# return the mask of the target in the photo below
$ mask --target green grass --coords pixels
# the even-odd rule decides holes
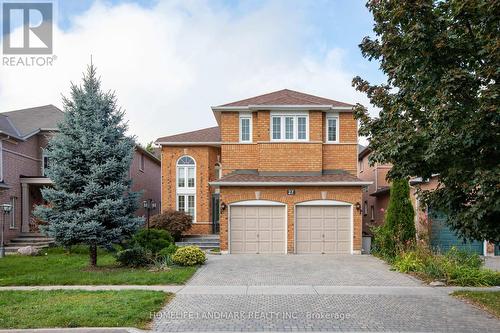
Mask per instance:
[[[114,258],[111,254],[101,251],[98,256],[98,268],[90,269],[88,265],[88,256],[84,251],[68,254],[58,247],[46,251],[48,255],[34,256],[35,257],[10,255],[0,260],[0,286],[30,285],[123,285],[184,284],[195,272],[197,267],[173,267],[167,271],[152,272],[145,268],[139,269],[119,267]]]
[[[0,327],[9,329],[18,328],[93,327],[127,327],[148,328],[148,324],[151,320],[151,314],[160,310],[165,303],[171,298],[172,294],[155,291],[60,291],[0,291]]]
[[[483,309],[500,318],[500,291],[455,291],[452,295],[475,305]]]

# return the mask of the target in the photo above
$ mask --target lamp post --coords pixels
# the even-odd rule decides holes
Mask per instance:
[[[3,212],[2,225],[1,231],[0,248],[0,258],[6,257],[5,256],[5,251],[4,236],[5,216],[5,215],[10,213],[12,209],[12,205],[10,204],[2,204],[1,207]]]
[[[146,211],[147,221],[147,228],[149,231],[150,225],[150,213],[151,211],[156,209],[156,202],[151,199],[149,199],[143,201],[143,207]]]

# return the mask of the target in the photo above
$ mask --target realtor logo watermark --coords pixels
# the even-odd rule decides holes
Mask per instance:
[[[2,26],[3,52],[2,65],[7,66],[51,66],[56,58],[53,54],[53,33],[54,11],[54,2],[49,0],[43,1],[22,1],[5,0],[1,1],[2,7]]]

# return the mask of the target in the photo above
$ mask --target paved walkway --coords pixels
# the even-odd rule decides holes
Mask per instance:
[[[243,331],[247,332],[278,331],[367,331],[432,332],[450,331],[459,332],[500,332],[500,322],[484,312],[448,295],[455,288],[431,288],[406,275],[391,271],[387,265],[375,258],[368,256],[230,256],[210,257],[206,265],[198,271],[188,285],[177,292],[176,296],[156,317],[153,324],[154,330],[160,332],[203,331]]]
[[[53,286],[12,286],[0,287],[0,291],[5,290],[23,290],[27,291],[40,290],[85,290],[89,291],[108,290],[147,290],[168,292],[172,293],[176,293],[181,290],[185,286],[169,285],[99,285],[95,286],[87,285],[55,285]]]

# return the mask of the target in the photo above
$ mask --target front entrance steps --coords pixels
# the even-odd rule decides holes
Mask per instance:
[[[20,234],[15,238],[11,239],[6,245],[5,250],[6,253],[16,253],[19,248],[28,246],[32,246],[38,249],[42,249],[50,246],[54,243],[54,239],[46,236],[39,233],[30,233],[24,232]]]
[[[176,242],[176,246],[185,246],[194,245],[199,247],[200,249],[205,250],[218,249],[220,246],[220,240],[218,234],[206,234],[202,235],[184,235],[180,242]]]

